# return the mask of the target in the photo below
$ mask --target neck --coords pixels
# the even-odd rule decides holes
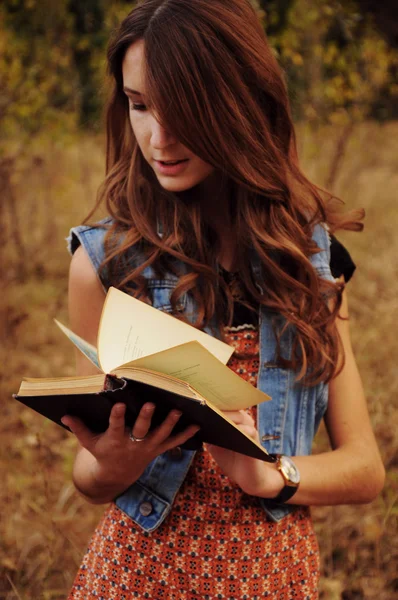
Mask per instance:
[[[222,177],[221,173],[215,172],[199,185],[200,195],[200,200],[203,211],[204,218],[217,232],[221,236],[227,231],[231,231],[232,218],[231,217],[231,187],[228,181]]]
[[[232,192],[230,183],[221,177],[220,173],[215,172],[201,184],[200,190],[201,196],[201,203],[205,220],[210,224],[218,236],[220,247],[218,255],[218,261],[221,266],[229,271],[233,270],[236,262],[236,236],[234,235],[231,210],[231,204]]]

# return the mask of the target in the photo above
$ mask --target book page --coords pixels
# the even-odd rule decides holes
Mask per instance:
[[[17,396],[28,396],[62,395],[75,394],[79,394],[98,393],[104,388],[104,374],[97,374],[99,375],[72,377],[48,378],[29,378],[25,377],[21,383]]]
[[[169,375],[188,383],[207,400],[220,410],[241,410],[258,404],[271,398],[244,380],[217,359],[205,348],[199,342],[193,341],[149,356],[134,360],[131,364],[134,368],[141,367]],[[123,365],[124,370],[129,365]]]
[[[111,287],[107,295],[104,307],[102,312],[97,344],[99,361],[103,371],[109,373],[117,367],[134,360],[195,340],[199,342],[220,361],[225,364],[233,353],[234,348],[207,334],[163,312],[116,289]]]
[[[55,322],[60,329],[79,350],[99,369],[101,369],[98,358],[97,349],[91,344],[87,342],[82,338],[73,332],[68,328],[57,320],[54,319]]]
[[[130,366],[117,368],[114,373],[119,378],[126,378],[130,380],[139,382],[153,386],[163,390],[170,391],[171,393],[178,394],[197,401],[201,403],[205,403],[201,395],[198,394],[188,383],[173,377],[169,375],[157,372],[141,367],[134,367],[132,362]]]

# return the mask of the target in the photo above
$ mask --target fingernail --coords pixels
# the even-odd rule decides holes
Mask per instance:
[[[155,405],[153,403],[150,403],[146,404],[144,408],[146,412],[151,412],[155,409]]]
[[[70,428],[69,424],[69,420],[63,417],[63,418],[60,419],[63,424],[64,425]]]
[[[177,418],[181,417],[182,413],[181,411],[173,411],[173,415],[176,419]]]
[[[120,404],[115,406],[115,410],[117,415],[120,416],[124,413],[125,409],[125,405],[124,404]]]

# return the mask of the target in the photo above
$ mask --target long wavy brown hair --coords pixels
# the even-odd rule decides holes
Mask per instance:
[[[146,103],[155,108],[160,120],[177,139],[195,154],[215,168],[230,190],[230,208],[237,248],[237,269],[253,308],[263,304],[276,318],[277,360],[284,366],[297,370],[298,378],[308,385],[329,380],[342,366],[336,318],[341,302],[341,285],[331,283],[318,277],[309,259],[318,249],[311,236],[316,223],[325,222],[332,231],[340,227],[360,229],[360,215],[341,216],[338,202],[308,180],[299,168],[293,124],[283,75],[254,10],[248,0],[143,0],[124,20],[109,45],[108,61],[114,87],[107,110],[107,173],[98,201],[104,201],[113,221],[106,238],[105,268],[113,284],[139,297],[151,298],[142,272],[150,264],[157,273],[171,272],[179,278],[171,299],[174,315],[184,318],[178,311],[179,300],[184,293],[192,294],[198,311],[195,326],[201,328],[214,321],[221,325],[232,322],[233,298],[217,268],[218,241],[216,233],[206,221],[198,188],[175,194],[163,189],[143,157],[131,130],[128,100],[123,91],[122,65],[126,51],[135,41],[144,40],[146,68]],[[292,356],[281,356],[279,340],[286,330],[292,327],[295,333]],[[261,286],[256,280],[251,267],[253,254],[261,266]],[[139,264],[125,270],[132,251],[144,258]],[[333,295],[335,300],[328,303],[325,298]]]

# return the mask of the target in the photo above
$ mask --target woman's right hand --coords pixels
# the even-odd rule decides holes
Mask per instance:
[[[139,478],[151,461],[159,455],[185,442],[199,430],[198,426],[193,425],[176,435],[171,435],[173,429],[182,414],[176,410],[171,411],[161,425],[149,432],[155,405],[151,403],[144,404],[131,430],[125,426],[125,414],[126,406],[122,403],[118,403],[113,406],[110,416],[108,429],[102,434],[94,433],[86,427],[82,421],[77,418],[68,415],[62,418],[62,422],[70,428],[77,438],[82,448],[77,456],[74,468],[74,481],[77,488],[88,500],[97,503],[103,503],[111,501]],[[133,441],[130,437],[131,432],[135,438],[146,438],[141,441]]]

